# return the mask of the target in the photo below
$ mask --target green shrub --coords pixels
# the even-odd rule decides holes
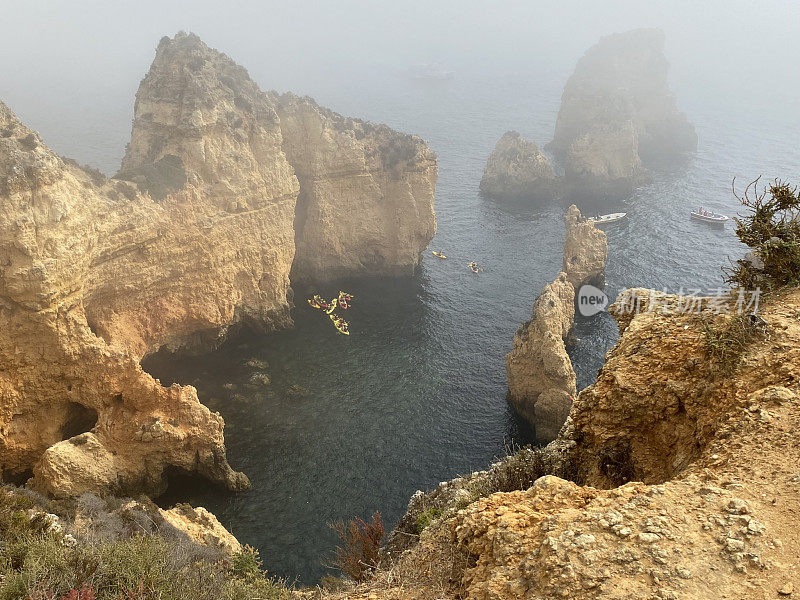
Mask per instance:
[[[258,550],[246,544],[243,549],[234,556],[232,562],[232,571],[237,577],[244,578],[250,578],[254,576],[260,576],[262,572],[261,568],[262,564]]]
[[[262,570],[257,551],[248,547],[235,557],[229,557],[216,550],[197,545],[166,525],[157,523],[141,509],[131,509],[129,502],[86,495],[68,503],[49,502],[12,487],[0,487],[0,600],[225,600],[254,599],[285,600],[294,596],[282,581],[271,578]],[[70,517],[66,512],[68,505],[78,510],[91,523],[70,539],[57,529],[48,533],[48,519],[37,515],[63,508],[59,518],[66,531],[72,528]]]
[[[777,179],[766,188],[759,190],[757,179],[747,186],[742,197],[736,196],[748,210],[748,215],[735,218],[737,235],[742,242],[753,250],[749,256],[736,262],[732,267],[726,270],[727,282],[746,289],[760,289],[767,291],[785,286],[796,286],[800,281],[800,198],[797,187],[791,187]]]
[[[441,508],[430,508],[419,515],[416,520],[417,533],[420,534],[435,521],[440,518],[443,512]]]

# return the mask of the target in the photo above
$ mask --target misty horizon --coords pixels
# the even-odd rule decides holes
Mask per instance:
[[[380,122],[381,114],[363,114],[363,108],[343,97],[342,88],[378,97],[374,87],[390,92],[414,65],[433,63],[453,72],[456,78],[493,85],[511,79],[534,81],[539,77],[558,77],[564,84],[579,57],[602,37],[636,28],[658,28],[664,31],[670,83],[682,109],[690,115],[694,102],[722,102],[737,111],[762,110],[767,131],[783,120],[785,127],[800,129],[800,110],[785,110],[800,107],[800,77],[800,40],[792,28],[800,17],[800,9],[791,2],[766,2],[754,8],[749,2],[703,4],[702,8],[687,2],[660,7],[621,0],[587,7],[575,2],[503,2],[486,12],[479,3],[412,3],[382,7],[372,3],[347,2],[329,6],[324,3],[311,9],[245,1],[233,12],[212,2],[141,3],[134,8],[119,9],[101,2],[81,2],[78,10],[41,3],[5,3],[4,14],[13,14],[16,26],[5,35],[0,63],[0,98],[57,150],[111,174],[117,170],[129,132],[135,92],[152,59],[160,38],[190,31],[246,68],[261,89],[307,95],[343,114]],[[531,111],[544,113],[554,121],[558,97],[548,106],[530,106]],[[81,138],[96,151],[74,150]],[[65,127],[74,142],[61,138]],[[397,84],[378,80],[395,77]]]

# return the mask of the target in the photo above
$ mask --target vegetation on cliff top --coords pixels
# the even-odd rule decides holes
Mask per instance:
[[[738,196],[734,187],[734,194],[748,210],[748,215],[733,218],[737,225],[736,234],[743,243],[753,249],[747,257],[737,261],[726,272],[728,282],[742,288],[751,289],[759,288],[768,291],[785,286],[795,286],[800,284],[800,195],[797,188],[777,179],[767,187],[759,189],[757,179],[746,186],[742,197]]]
[[[257,551],[249,547],[233,557],[195,543],[163,521],[154,506],[145,503],[130,503],[130,508],[117,499],[102,500],[94,496],[85,495],[74,501],[55,503],[24,490],[6,486],[0,489],[0,600],[160,600],[289,599],[293,593],[281,582],[270,578],[263,572]]]

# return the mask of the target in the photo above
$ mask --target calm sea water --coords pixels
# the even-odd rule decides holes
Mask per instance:
[[[345,114],[362,117],[421,135],[439,156],[440,173],[436,198],[438,232],[430,248],[443,250],[450,258],[443,262],[427,254],[415,277],[407,280],[343,281],[315,291],[331,296],[343,288],[357,297],[347,315],[353,335],[339,336],[324,316],[305,305],[303,298],[313,290],[298,290],[294,329],[267,336],[244,334],[210,355],[189,359],[155,355],[144,366],[165,384],[175,381],[196,386],[202,400],[225,417],[229,461],[251,477],[253,490],[233,496],[202,485],[173,485],[166,500],[190,500],[208,507],[243,542],[257,546],[271,572],[311,584],[325,571],[320,561],[336,541],[326,522],[380,510],[389,526],[400,516],[414,491],[487,465],[510,442],[535,442],[535,433],[518,420],[507,404],[504,359],[517,326],[529,317],[534,297],[560,271],[565,203],[536,208],[502,205],[479,197],[477,190],[485,160],[502,132],[513,128],[542,145],[550,140],[567,71],[472,75],[459,72],[451,82],[419,82],[401,73],[377,71],[314,82],[310,89],[296,89]],[[721,266],[744,253],[730,228],[719,230],[689,221],[688,211],[699,204],[730,215],[740,209],[729,188],[734,175],[744,181],[756,176],[794,178],[800,171],[800,117],[794,107],[756,106],[727,93],[705,93],[699,88],[678,96],[700,136],[700,150],[683,164],[654,174],[654,182],[617,203],[584,207],[588,212],[628,210],[629,221],[609,231],[608,292],[612,295],[632,285],[678,290],[712,290],[722,285]],[[84,116],[89,129],[43,113],[34,124],[58,149],[113,173],[124,146],[130,108],[130,98],[103,112]],[[581,388],[590,384],[617,335],[614,321],[602,314],[577,324],[578,343],[571,349]],[[242,364],[252,358],[268,361],[272,385],[259,390],[247,386],[252,370]],[[476,260],[486,269],[477,276],[466,270],[468,260]],[[303,386],[305,395],[291,394],[291,386]]]

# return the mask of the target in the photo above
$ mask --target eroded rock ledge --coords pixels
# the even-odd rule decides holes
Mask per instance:
[[[547,442],[555,438],[568,416],[576,390],[576,376],[566,349],[566,341],[574,324],[576,290],[586,283],[602,284],[607,254],[607,243],[605,234],[581,216],[580,212],[574,205],[569,208],[565,220],[567,234],[564,247],[563,270],[554,281],[546,286],[534,303],[531,319],[521,325],[514,335],[512,349],[506,356],[506,368],[510,400],[518,412],[535,425],[538,439]]]
[[[192,386],[163,387],[141,369],[139,359],[158,348],[206,349],[224,339],[227,328],[244,323],[267,331],[290,326],[292,266],[299,277],[411,273],[435,229],[433,198],[437,172],[435,157],[419,138],[337,115],[306,99],[261,92],[243,68],[193,35],[181,34],[160,41],[154,61],[137,94],[132,135],[120,172],[114,180],[55,155],[0,102],[0,468],[5,479],[31,485],[51,495],[65,496],[83,493],[160,493],[167,468],[193,472],[236,491],[248,486],[246,475],[233,471],[226,460],[222,418],[201,404]]]

